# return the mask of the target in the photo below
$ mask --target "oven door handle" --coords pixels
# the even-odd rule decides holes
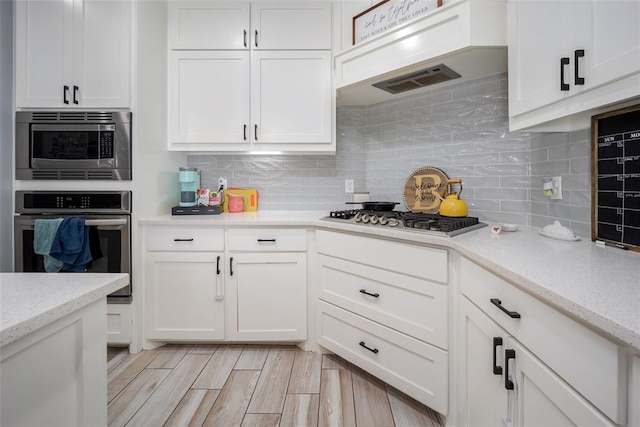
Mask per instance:
[[[88,219],[86,220],[85,221],[85,225],[88,226],[105,226],[122,225],[126,225],[128,220],[126,219]]]

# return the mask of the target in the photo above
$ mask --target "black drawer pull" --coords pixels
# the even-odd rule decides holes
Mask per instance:
[[[78,104],[77,93],[79,89],[79,87],[75,85],[73,87],[73,102],[74,104]]]
[[[243,140],[247,141],[247,126],[245,123],[243,126]]]
[[[509,360],[511,359],[515,359],[516,355],[515,350],[511,349],[506,349],[505,352],[505,389],[509,390],[513,390],[514,389],[514,385],[513,381],[509,379]]]
[[[69,104],[69,102],[67,98],[67,93],[69,89],[69,86],[65,85],[63,87],[63,100],[64,104]]]
[[[219,275],[220,275],[221,271],[220,268],[220,264],[221,256],[217,256],[216,265],[216,274]]]
[[[565,83],[565,66],[569,64],[570,60],[568,57],[564,57],[562,58],[561,58],[560,79],[560,90],[563,91],[568,91],[570,88],[569,84]]]
[[[230,276],[233,276],[234,272],[233,274],[233,257],[231,257],[230,260],[230,265],[229,263],[230,271]]]
[[[243,41],[244,47],[247,47],[247,32],[248,31],[244,30],[244,36]]]
[[[364,294],[377,298],[380,296],[379,293],[370,293],[368,292],[364,289],[360,289],[360,293]]]
[[[501,375],[502,373],[502,368],[501,366],[497,366],[497,347],[503,345],[503,339],[500,337],[493,337],[493,374],[496,375]]]
[[[190,242],[194,241],[194,238],[185,239],[179,238],[174,238],[174,241],[177,242]]]
[[[377,349],[368,347],[365,343],[366,342],[362,341],[358,344],[361,346],[375,354],[376,354],[380,351]]]
[[[492,298],[491,300],[490,298],[490,302],[497,307],[502,311],[512,318],[520,318],[521,316],[518,312],[514,311],[510,311],[503,307],[502,304],[501,300],[496,298]]]
[[[585,56],[585,52],[583,49],[579,49],[574,51],[574,69],[575,85],[584,85],[585,81],[584,77],[580,77],[579,74],[579,58],[581,58]]]
[[[275,244],[276,240],[275,237],[274,239],[257,239],[257,242],[274,242]]]

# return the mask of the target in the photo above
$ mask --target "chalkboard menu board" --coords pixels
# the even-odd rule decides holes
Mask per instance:
[[[633,250],[640,250],[640,105],[593,116],[592,121],[593,154],[592,159],[592,240],[601,240],[621,244]]]

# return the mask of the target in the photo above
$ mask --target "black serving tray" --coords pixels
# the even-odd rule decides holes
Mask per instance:
[[[197,206],[191,207],[173,206],[171,212],[172,215],[215,215],[221,213],[221,206]]]

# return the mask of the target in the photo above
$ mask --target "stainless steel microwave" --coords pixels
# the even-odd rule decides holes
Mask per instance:
[[[132,177],[131,113],[127,111],[21,111],[16,113],[15,139],[16,143],[16,180],[60,180],[64,179],[83,180],[131,180]]]

